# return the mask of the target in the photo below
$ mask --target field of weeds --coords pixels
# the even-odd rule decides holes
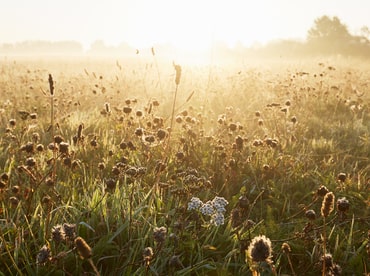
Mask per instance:
[[[79,60],[3,59],[0,66],[0,198],[0,275],[369,275],[370,266],[370,68],[363,62],[317,60],[308,62],[281,62],[259,64],[196,66],[158,62],[155,57],[147,59],[114,60],[83,59]]]

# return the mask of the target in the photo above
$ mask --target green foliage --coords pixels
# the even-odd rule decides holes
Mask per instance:
[[[103,275],[251,275],[254,268],[278,274],[317,275],[321,273],[324,253],[330,253],[334,263],[342,266],[343,274],[354,273],[360,275],[369,270],[369,172],[370,100],[366,92],[369,72],[347,64],[338,63],[336,67],[326,64],[293,65],[267,70],[262,68],[213,68],[211,79],[209,71],[194,67],[182,67],[182,81],[169,78],[167,90],[178,88],[175,107],[172,93],[156,99],[163,91],[156,86],[158,71],[132,63],[124,72],[109,63],[81,64],[68,71],[68,64],[51,61],[43,65],[54,70],[55,90],[51,102],[47,91],[47,74],[33,62],[3,63],[0,84],[2,88],[0,154],[0,262],[4,275],[61,275],[95,273],[94,266]],[[246,262],[246,250],[256,235],[264,235],[272,240],[272,259],[255,264]],[[336,199],[346,197],[350,209],[336,207],[324,220],[321,215],[324,187],[335,194]],[[75,237],[82,237],[91,248],[92,257],[81,258],[74,241]],[[213,209],[208,213],[200,207],[190,210],[188,203],[196,197]],[[229,202],[222,212],[214,210],[221,207],[211,202],[216,196],[225,198]],[[291,252],[281,249],[283,243],[289,243]],[[215,215],[221,215],[224,223],[217,224]],[[164,76],[172,76],[175,72],[162,70]],[[194,79],[184,78],[190,71]],[[152,88],[144,94],[141,87]],[[55,125],[50,127],[50,114]],[[50,113],[52,101],[55,108]]]

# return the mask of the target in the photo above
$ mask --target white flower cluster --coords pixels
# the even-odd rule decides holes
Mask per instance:
[[[196,197],[192,197],[189,203],[188,204],[188,210],[199,210],[203,215],[207,216],[211,216],[211,223],[212,223],[217,226],[222,225],[225,223],[224,214],[226,212],[226,208],[225,208],[228,203],[228,202],[225,198],[216,196],[212,201],[208,201],[204,204],[200,199]]]
[[[188,201],[188,208],[189,212],[191,210],[195,210],[199,209],[199,207],[203,205],[203,203],[200,199],[196,197],[192,197],[190,201],[189,203]]]

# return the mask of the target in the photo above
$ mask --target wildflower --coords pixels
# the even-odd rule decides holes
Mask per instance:
[[[216,213],[212,215],[212,219],[211,221],[214,225],[218,226],[223,225],[225,221],[223,213],[219,212]]]
[[[199,211],[200,209],[200,211],[203,215],[207,215],[211,216],[215,211],[215,210],[213,206],[211,201],[209,201],[205,203],[200,207]]]
[[[69,144],[66,142],[61,142],[59,145],[59,149],[60,153],[64,154],[68,154],[69,150]]]
[[[46,245],[44,245],[39,251],[36,258],[36,263],[39,265],[45,264],[49,259],[50,255],[50,250],[48,246]]]
[[[252,241],[247,250],[248,256],[251,257],[252,261],[255,262],[264,262],[271,263],[272,253],[271,242],[269,238],[268,238],[264,235],[260,235],[253,238]]]
[[[187,208],[189,211],[194,210],[196,210],[203,205],[203,202],[197,197],[192,197],[189,203],[188,204],[188,208]]]
[[[335,197],[333,193],[332,192],[328,192],[324,197],[322,204],[321,211],[321,215],[324,217],[326,217],[333,211],[334,207],[334,203]]]
[[[90,247],[82,237],[77,237],[74,241],[74,243],[79,254],[82,259],[87,259],[91,257],[92,255],[92,251]]]
[[[228,201],[222,197],[217,197],[217,196],[212,200],[212,204],[215,210],[219,213],[224,213],[226,211],[225,207],[228,203]]]
[[[155,227],[153,233],[154,240],[158,243],[160,243],[164,242],[167,234],[167,228],[163,226],[161,227]]]

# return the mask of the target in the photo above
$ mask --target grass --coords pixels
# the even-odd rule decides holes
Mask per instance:
[[[339,275],[339,266],[343,274],[367,275],[370,266],[369,243],[370,101],[367,82],[370,72],[365,63],[352,63],[338,60],[322,63],[284,63],[259,66],[216,66],[212,68],[183,65],[180,72],[169,64],[161,63],[156,56],[145,65],[130,61],[32,61],[2,62],[0,82],[2,100],[0,104],[0,149],[1,182],[0,191],[0,260],[3,275],[78,275],[83,273],[107,275],[286,275]],[[271,240],[271,255],[262,260],[252,255],[259,250],[248,250],[253,239],[262,235]],[[330,191],[335,197],[331,211],[322,213],[324,197]],[[48,76],[52,73],[54,96],[50,96]],[[227,203],[219,212],[216,198],[223,198]],[[193,209],[188,206],[197,197],[202,204]]]

